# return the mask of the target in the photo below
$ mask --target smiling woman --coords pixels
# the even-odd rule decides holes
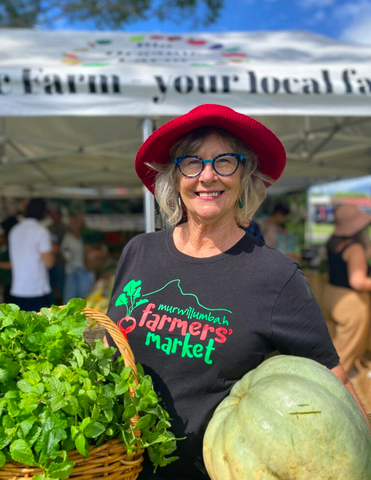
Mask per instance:
[[[217,405],[227,396],[235,383],[264,360],[265,355],[277,350],[283,354],[310,358],[331,369],[354,395],[330,338],[324,319],[307,282],[295,262],[244,231],[241,227],[247,224],[265,197],[267,187],[280,177],[285,165],[285,151],[277,137],[262,124],[225,106],[217,105],[202,105],[162,126],[151,135],[138,151],[135,164],[137,173],[144,184],[155,195],[168,226],[166,230],[137,236],[125,247],[118,266],[108,315],[122,327],[145,370],[152,376],[156,390],[173,420],[172,426],[176,437],[187,439],[178,443],[179,460],[155,474],[145,468],[145,479],[204,480],[208,478],[202,458],[202,440],[207,425]],[[136,284],[136,289],[127,287]]]
[[[266,184],[271,184],[271,179],[258,169],[258,160],[253,151],[245,146],[243,142],[234,135],[226,130],[217,128],[199,128],[189,133],[176,143],[169,153],[175,161],[164,165],[149,163],[148,165],[158,173],[156,178],[155,195],[163,216],[169,225],[177,225],[187,210],[183,196],[178,190],[181,182],[184,187],[191,186],[191,179],[201,181],[199,189],[195,191],[195,195],[207,199],[213,198],[220,195],[217,188],[213,193],[209,188],[200,188],[207,182],[208,172],[213,172],[220,180],[219,191],[224,192],[223,182],[231,183],[238,187],[237,196],[234,200],[234,213],[238,224],[242,225],[247,223],[266,196]],[[209,157],[214,159],[208,163],[199,157],[197,162],[194,162],[197,153],[203,153],[206,159],[208,147],[211,152]],[[224,166],[228,157],[228,167]],[[227,168],[225,173],[218,171]],[[190,164],[189,159],[193,159],[193,164]],[[223,166],[219,165],[223,159]],[[221,154],[228,152],[227,156]]]

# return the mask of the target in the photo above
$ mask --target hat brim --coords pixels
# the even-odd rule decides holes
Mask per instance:
[[[362,212],[362,217],[356,218],[352,224],[348,224],[341,226],[336,227],[333,233],[334,236],[343,237],[349,237],[355,235],[364,229],[371,224],[371,215]]]
[[[154,194],[156,171],[149,167],[146,163],[163,165],[172,162],[170,151],[174,144],[191,131],[201,127],[212,127],[219,128],[229,131],[242,141],[246,146],[252,149],[258,158],[259,169],[274,182],[279,178],[283,171],[286,163],[286,155],[283,145],[273,132],[255,119],[239,113],[228,107],[214,104],[206,104],[195,108],[188,113],[172,120],[163,125],[153,132],[143,144],[138,151],[135,162],[135,169],[143,184]]]

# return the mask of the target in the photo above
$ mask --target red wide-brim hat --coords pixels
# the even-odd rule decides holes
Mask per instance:
[[[170,155],[170,150],[180,139],[193,130],[202,127],[215,127],[229,131],[242,141],[247,147],[251,148],[258,157],[259,169],[271,178],[273,182],[277,180],[283,172],[286,162],[286,154],[282,144],[272,131],[251,117],[241,114],[226,106],[214,104],[204,104],[193,109],[189,112],[166,123],[153,132],[143,144],[138,151],[135,162],[135,169],[142,183],[154,194],[155,178],[158,173],[145,164],[166,164],[173,161]]]

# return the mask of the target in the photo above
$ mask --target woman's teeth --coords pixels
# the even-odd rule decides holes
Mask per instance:
[[[223,193],[221,192],[197,192],[197,196],[198,195],[202,197],[216,197],[221,195]]]

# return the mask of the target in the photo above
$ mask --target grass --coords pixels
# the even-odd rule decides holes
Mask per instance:
[[[313,229],[313,233],[316,235],[325,236],[329,237],[332,233],[334,229],[334,224],[326,224],[322,223],[322,224],[313,223],[312,227]]]

